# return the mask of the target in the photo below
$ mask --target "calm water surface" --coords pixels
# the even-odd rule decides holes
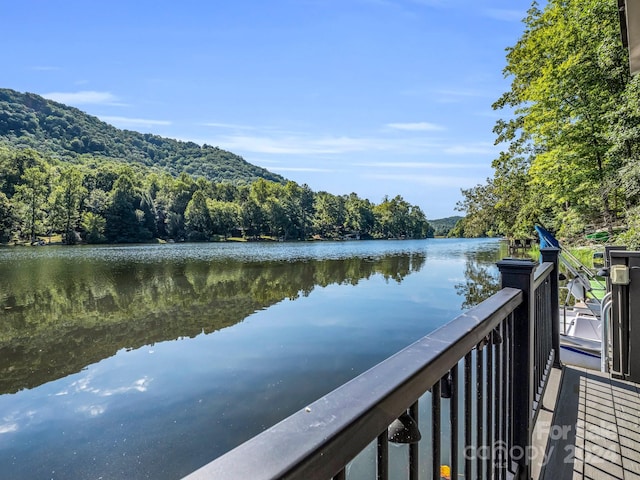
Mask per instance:
[[[498,283],[495,262],[506,253],[497,240],[430,240],[257,244],[182,244],[142,246],[7,248],[0,250],[0,479],[180,478],[301,408],[448,321],[494,291]]]

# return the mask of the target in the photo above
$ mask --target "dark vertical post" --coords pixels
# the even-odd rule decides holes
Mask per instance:
[[[531,476],[531,459],[526,456],[532,437],[532,414],[534,385],[533,370],[534,341],[533,330],[534,309],[535,303],[534,299],[533,278],[536,263],[529,260],[506,259],[497,263],[502,277],[502,288],[509,287],[519,289],[523,292],[523,303],[514,311],[513,336],[513,376],[509,382],[518,382],[518,387],[513,389],[513,395],[510,415],[513,431],[513,448],[518,450],[520,459],[516,459],[518,466],[517,479],[524,479],[529,480]]]
[[[603,335],[602,353],[608,361],[604,366],[606,370],[614,376],[618,376],[620,369],[619,344],[618,314],[619,310],[618,292],[613,291],[610,275],[606,276],[606,291],[611,294],[611,307],[608,318],[602,318],[603,324]],[[627,251],[626,246],[605,246],[604,259],[604,267],[609,270],[612,264],[611,256],[611,252],[616,251]]]
[[[486,348],[486,434],[486,445],[490,446],[489,451],[489,458],[485,465],[486,470],[485,474],[485,478],[489,479],[493,478],[492,471],[494,468],[494,450],[493,446],[496,445],[496,441],[495,434],[493,430],[493,399],[496,395],[493,383],[494,362],[493,358],[494,342],[494,331],[492,331],[489,336],[490,339]]]
[[[409,480],[418,480],[419,476],[419,445],[418,441],[413,443],[409,444]],[[417,425],[419,425],[419,402],[417,401],[409,407],[409,412],[410,416],[414,419]],[[439,387],[439,383],[435,384]]]
[[[465,425],[464,429],[465,433],[464,445],[465,471],[465,479],[473,479],[472,464],[472,456],[468,453],[468,448],[473,447],[472,424],[472,415],[473,411],[472,402],[472,354],[470,352],[465,355],[464,362],[464,411]]]
[[[496,365],[497,363],[496,378],[495,415],[495,425],[497,444],[505,448],[501,451],[497,451],[498,457],[496,460],[497,479],[504,479],[506,476],[506,459],[503,451],[509,448],[505,428],[506,416],[505,407],[508,396],[507,391],[508,391],[505,372],[506,348],[508,341],[506,334],[506,321],[502,321],[498,331],[502,341],[497,344],[496,353]]]
[[[432,420],[431,432],[432,436],[431,442],[432,450],[432,478],[437,479],[440,475],[442,462],[441,461],[441,393],[440,382],[438,382],[431,388],[432,412],[431,416]]]
[[[504,333],[503,338],[506,343],[505,354],[503,361],[504,368],[503,385],[505,388],[505,401],[503,405],[503,415],[504,423],[503,428],[505,433],[504,438],[507,445],[506,454],[504,460],[505,469],[503,472],[503,479],[508,477],[507,473],[512,471],[511,466],[511,458],[508,454],[512,449],[514,444],[513,437],[513,423],[512,419],[513,393],[515,388],[513,380],[515,378],[513,364],[513,332],[514,314],[512,313],[505,319],[504,326]]]
[[[377,480],[388,480],[389,476],[389,457],[388,434],[386,429],[382,434],[380,434],[377,440]]]
[[[486,450],[492,447],[485,442],[484,431],[485,416],[483,405],[485,400],[484,385],[484,359],[483,348],[479,343],[476,347],[476,391],[477,395],[476,400],[476,437],[477,447]],[[476,479],[484,479],[486,460],[485,455],[476,455]]]
[[[559,258],[560,248],[549,247],[540,250],[543,262],[550,262],[554,264],[554,268],[549,277],[550,283],[550,294],[551,324],[552,346],[554,353],[554,362],[553,366],[557,368],[561,368],[560,353],[560,335],[559,284]]]
[[[346,480],[346,470],[343,468],[337,475],[333,477],[333,480]]]
[[[611,251],[610,254],[612,266],[621,265],[628,268],[629,284],[617,284],[612,282],[612,298],[613,302],[612,309],[614,368],[619,367],[620,378],[635,382],[640,382],[640,329],[637,324],[640,314],[640,252],[634,251]]]
[[[640,252],[630,252],[629,257],[630,278],[629,291],[629,323],[628,327],[629,355],[629,375],[628,380],[636,383],[640,383],[640,329],[638,323],[640,319]]]
[[[629,289],[628,285],[618,285],[611,282],[612,302],[610,335],[612,346],[612,377],[625,379],[628,374],[628,339],[629,317]],[[609,256],[611,267],[618,265],[628,266],[627,252],[623,251],[610,251]]]
[[[451,371],[451,389],[450,412],[451,437],[450,454],[451,479],[452,478],[458,479],[458,475],[459,469],[458,465],[459,433],[459,424],[458,420],[459,414],[459,401],[458,396],[460,391],[459,386],[458,364],[455,364]]]

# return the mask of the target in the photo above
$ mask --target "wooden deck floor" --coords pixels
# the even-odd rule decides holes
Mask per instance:
[[[560,376],[560,370],[555,371],[555,385],[551,383],[543,402],[543,410],[539,416],[534,434],[533,464],[532,475],[534,479],[554,480],[573,479],[609,479],[640,480],[640,388],[637,384],[612,378],[608,374],[564,365]],[[557,385],[557,394],[553,391]]]

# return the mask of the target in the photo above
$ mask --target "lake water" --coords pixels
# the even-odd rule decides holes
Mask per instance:
[[[445,323],[496,290],[498,274],[494,263],[507,253],[498,240],[429,240],[413,241],[318,242],[314,243],[183,244],[85,247],[21,247],[0,249],[0,479],[180,478],[308,404]]]

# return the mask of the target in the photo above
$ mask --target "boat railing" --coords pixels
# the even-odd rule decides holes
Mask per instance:
[[[505,259],[497,264],[502,276],[502,289],[485,301],[272,427],[185,477],[190,480],[205,479],[344,479],[354,463],[371,457],[373,477],[383,480],[396,477],[391,470],[396,468],[398,455],[403,459],[410,478],[529,478],[533,427],[550,365],[557,360],[559,340],[549,337],[558,334],[558,249],[547,249],[541,266],[528,260]],[[407,445],[390,448],[390,443]]]

